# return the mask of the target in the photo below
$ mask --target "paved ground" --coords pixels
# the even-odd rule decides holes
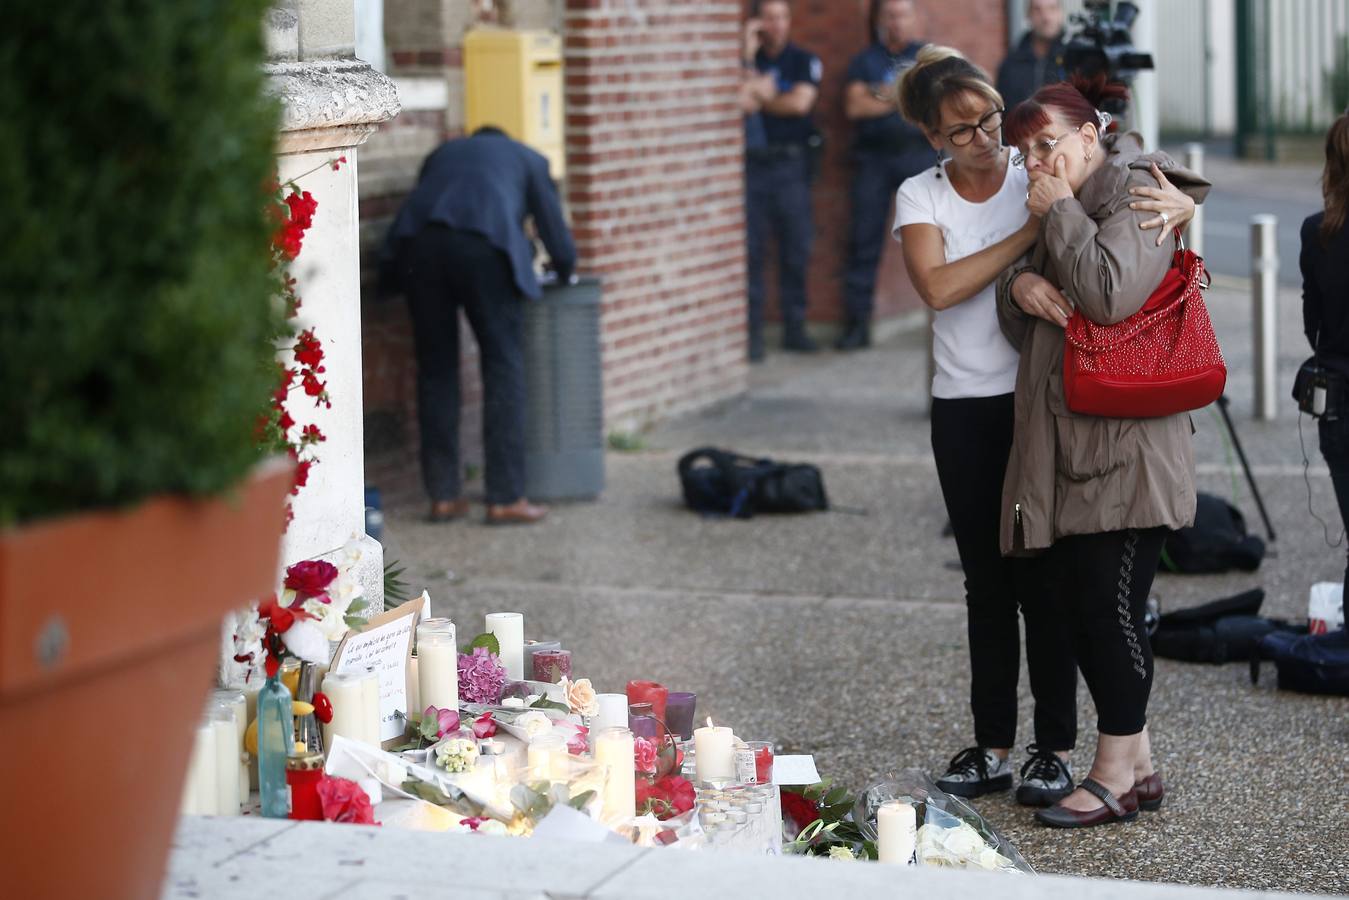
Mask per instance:
[[[575,668],[605,690],[618,690],[632,676],[699,693],[699,712],[733,724],[744,737],[777,739],[787,750],[815,752],[822,771],[857,788],[889,769],[917,764],[933,772],[970,740],[963,591],[953,543],[940,535],[945,516],[928,445],[923,337],[910,333],[865,354],[804,359],[775,356],[754,371],[750,396],[710,414],[670,424],[652,434],[646,451],[608,457],[609,486],[600,502],[562,507],[543,526],[517,530],[487,529],[475,523],[425,525],[420,504],[388,511],[388,551],[467,633],[492,609],[523,609],[531,637],[560,637],[575,651]],[[1349,890],[1349,702],[1279,693],[1268,680],[1252,688],[1244,665],[1210,667],[1160,662],[1151,711],[1157,760],[1171,790],[1166,808],[1127,826],[1064,834],[1039,828],[1007,798],[979,803],[1041,872],[1173,881],[1219,886],[1337,892]],[[1274,424],[1250,419],[1248,298],[1239,282],[1221,281],[1208,296],[1232,368],[1233,413],[1279,532],[1275,553],[1256,575],[1160,578],[1154,590],[1167,608],[1182,607],[1260,584],[1268,591],[1267,613],[1304,618],[1307,588],[1314,580],[1340,580],[1346,551],[1328,548],[1308,511],[1296,419],[1287,408]],[[707,442],[821,464],[834,504],[859,511],[744,521],[706,521],[680,508],[674,464],[679,452]],[[1206,411],[1195,416],[1203,488],[1231,495],[1234,483],[1217,418]],[[1303,351],[1295,292],[1282,297],[1281,398]],[[1329,481],[1308,428],[1313,504],[1340,530]],[[1073,762],[1084,768],[1091,758],[1093,713],[1082,689],[1084,736]],[[1234,494],[1255,528],[1259,521],[1243,480]],[[1029,692],[1023,687],[1021,741],[1030,740]]]

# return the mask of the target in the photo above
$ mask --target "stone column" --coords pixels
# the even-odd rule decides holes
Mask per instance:
[[[318,448],[318,462],[293,504],[294,517],[283,540],[283,564],[332,556],[354,537],[362,543],[363,558],[358,575],[372,614],[383,609],[382,546],[364,534],[364,486],[362,368],[357,174],[359,166],[358,148],[379,125],[395,116],[401,107],[392,81],[354,56],[354,0],[282,0],[266,16],[265,29],[270,60],[266,67],[271,91],[281,103],[282,113],[277,152],[278,173],[282,182],[319,167],[299,181],[301,189],[311,192],[319,204],[314,221],[292,270],[302,302],[298,320],[300,328],[313,328],[323,344],[331,408],[316,408],[301,393],[294,394],[289,407],[299,426],[314,422],[328,438]],[[231,662],[233,623],[227,621],[223,681],[235,681],[243,673]],[[323,164],[342,155],[348,161],[337,171]]]

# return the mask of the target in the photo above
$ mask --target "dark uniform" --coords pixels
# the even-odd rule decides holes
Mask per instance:
[[[1020,103],[1030,98],[1040,87],[1065,80],[1068,75],[1064,67],[1065,47],[1063,32],[1056,38],[1046,57],[1036,57],[1032,47],[1033,35],[1028,31],[999,66],[997,81],[997,88],[1003,99],[1005,108],[1010,110]]]
[[[845,308],[850,325],[866,325],[871,319],[876,276],[884,239],[890,230],[886,219],[899,187],[905,179],[926,169],[932,164],[934,153],[920,129],[909,123],[897,111],[885,116],[857,121],[853,151],[852,218],[846,281]],[[847,73],[847,82],[893,85],[904,68],[911,66],[923,44],[914,41],[895,54],[877,42],[853,59]]]
[[[763,111],[761,117],[765,144],[760,147],[747,146],[747,232],[749,325],[751,349],[761,342],[764,305],[764,267],[766,243],[770,230],[778,244],[780,305],[785,331],[785,343],[792,344],[796,338],[803,340],[806,305],[805,281],[812,240],[810,180],[807,146],[815,130],[810,116],[775,116]],[[790,42],[777,57],[769,57],[761,48],[754,61],[759,72],[773,75],[779,93],[786,93],[802,82],[818,87],[822,77],[822,65],[817,57]],[[747,137],[755,124],[747,120]]]
[[[478,344],[483,388],[483,437],[487,504],[509,505],[523,497],[526,392],[523,353],[524,301],[541,299],[542,292],[533,270],[533,247],[522,226],[526,216],[530,217],[561,279],[566,281],[576,264],[576,254],[544,156],[494,129],[483,128],[472,136],[445,142],[425,160],[417,184],[390,229],[382,256],[381,280],[407,295],[413,324],[423,477],[432,502],[459,499],[462,468],[459,457],[460,371],[459,312],[462,308]]]

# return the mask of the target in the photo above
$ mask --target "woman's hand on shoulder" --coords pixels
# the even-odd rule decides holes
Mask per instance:
[[[1029,173],[1030,184],[1026,205],[1032,215],[1042,217],[1046,215],[1055,201],[1073,197],[1073,192],[1067,181],[1066,174],[1066,163],[1061,155],[1055,159],[1054,173],[1040,170]]]
[[[1141,230],[1160,229],[1156,244],[1161,246],[1173,229],[1181,228],[1193,219],[1195,208],[1194,200],[1171,183],[1154,162],[1151,171],[1159,186],[1155,188],[1150,186],[1136,186],[1129,189],[1130,194],[1141,199],[1130,202],[1130,209],[1158,213],[1153,217],[1138,224]]]
[[[1045,320],[1061,327],[1066,325],[1072,306],[1065,296],[1050,282],[1042,276],[1031,272],[1024,272],[1013,279],[1010,289],[1013,299],[1025,313]]]

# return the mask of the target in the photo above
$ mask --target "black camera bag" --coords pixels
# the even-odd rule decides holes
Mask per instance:
[[[713,447],[703,447],[689,452],[679,460],[677,468],[685,503],[691,509],[706,514],[725,515],[737,518],[749,518],[758,513],[794,513],[829,509],[821,471],[814,465],[781,463],[770,459],[756,459]]]

